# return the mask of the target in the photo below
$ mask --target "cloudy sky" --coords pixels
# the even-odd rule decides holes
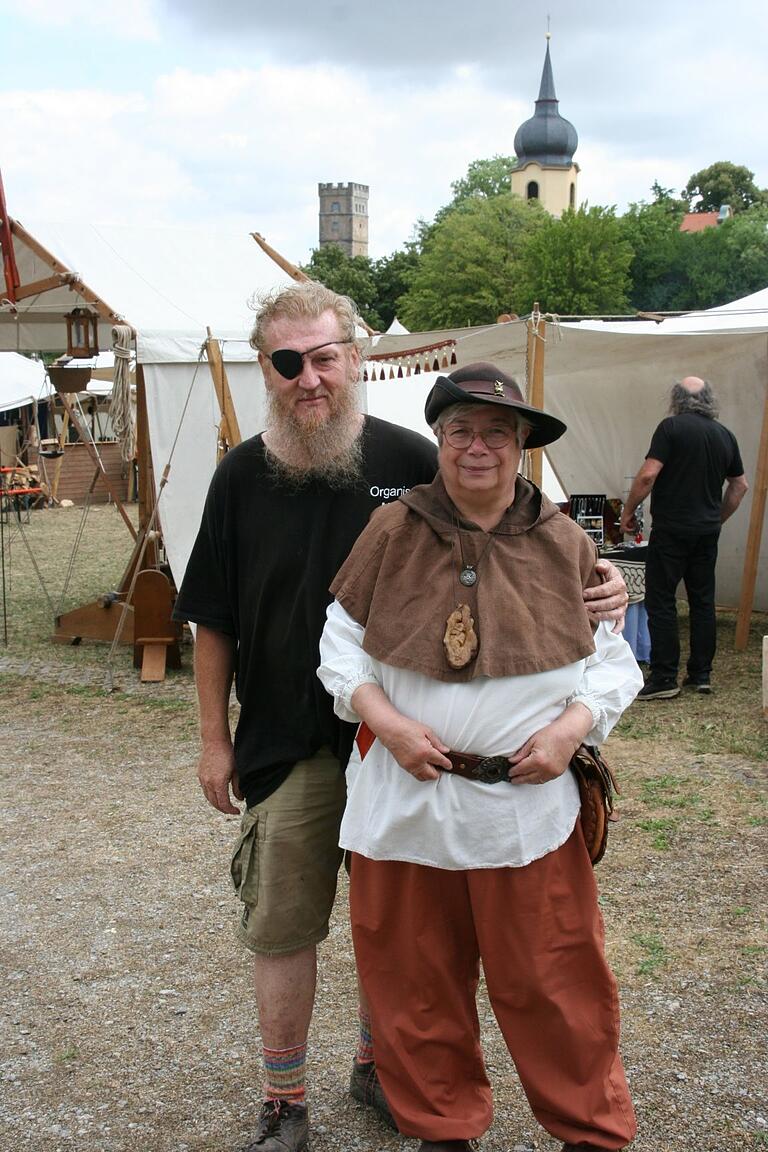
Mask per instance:
[[[755,0],[608,2],[466,0],[216,0],[23,0],[0,0],[0,164],[9,212],[21,221],[65,221],[84,211],[97,223],[212,224],[260,232],[289,258],[303,262],[317,241],[317,182],[350,180],[370,185],[370,255],[385,256],[407,240],[418,217],[430,219],[473,159],[512,153],[515,129],[532,114],[541,74],[549,14],[554,75],[561,112],[579,131],[580,197],[594,204],[625,204],[649,197],[653,180],[679,191],[692,173],[720,159],[748,166],[761,187],[768,186],[768,134],[764,128],[768,94],[768,6]]]

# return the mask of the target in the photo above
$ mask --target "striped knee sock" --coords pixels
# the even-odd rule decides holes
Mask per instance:
[[[263,1057],[265,1076],[264,1094],[266,1099],[279,1099],[295,1104],[303,1104],[305,1100],[305,1078],[307,1043],[279,1051],[263,1047]]]
[[[370,1015],[361,1009],[359,1009],[359,1032],[356,1059],[358,1063],[371,1063],[374,1059],[371,1022]]]

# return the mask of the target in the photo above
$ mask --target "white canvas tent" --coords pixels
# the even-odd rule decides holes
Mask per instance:
[[[46,399],[50,393],[50,386],[47,380],[45,368],[42,362],[16,353],[0,353],[0,411],[5,411],[26,406],[40,400]]]
[[[35,418],[35,406],[37,401],[47,399],[50,389],[43,362],[10,352],[0,352],[0,413],[12,413],[16,409],[28,409],[31,423]],[[19,441],[19,430],[15,418],[3,416],[0,420],[0,467],[15,467],[18,461]]]
[[[768,331],[695,335],[655,332],[627,333],[548,324],[545,351],[546,407],[569,424],[569,433],[548,450],[554,470],[565,492],[598,492],[621,498],[645,455],[653,429],[666,410],[671,381],[689,372],[708,376],[716,384],[723,420],[739,438],[747,476],[753,486],[740,512],[724,527],[718,570],[718,603],[737,608],[746,551],[750,504],[756,493],[754,484],[768,377]],[[375,351],[395,354],[449,335],[455,339],[460,364],[485,358],[525,378],[526,326],[520,322],[479,329],[379,338]],[[171,414],[171,374],[176,380],[178,412],[190,380],[192,347],[185,351],[182,341],[162,351],[157,341],[139,339],[139,355],[152,397],[153,453],[156,473],[165,452],[156,435],[160,408]],[[367,410],[424,433],[423,404],[435,374],[367,383]],[[208,439],[204,460],[201,438],[197,438],[197,476],[186,475],[181,483],[188,503],[184,522],[189,525],[187,542],[174,545],[178,564],[183,564],[200,511],[205,486],[215,459],[215,428],[218,418],[206,380]],[[223,345],[231,385],[240,392],[240,378],[247,380],[248,407],[238,408],[243,434],[258,429],[262,414],[259,405],[261,381],[257,365],[234,344]],[[768,611],[768,539],[761,548],[754,608]]]
[[[76,307],[85,307],[99,315],[98,345],[101,352],[112,348],[112,326],[124,322],[141,332],[198,333],[202,342],[208,325],[219,334],[243,335],[253,317],[248,303],[253,293],[288,280],[247,233],[213,228],[149,227],[40,222],[35,220],[27,227],[10,220],[11,243],[21,291],[11,295],[0,280],[0,350],[59,352],[66,350],[64,316]]]

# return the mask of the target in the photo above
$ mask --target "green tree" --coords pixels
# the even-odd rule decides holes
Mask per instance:
[[[685,209],[684,202],[674,200],[669,190],[661,190],[666,195],[658,195],[656,184],[653,190],[657,195],[653,203],[633,203],[619,220],[621,233],[632,249],[632,258],[629,269],[630,282],[629,299],[632,310],[651,311],[666,311],[676,309],[679,293],[688,283],[685,267],[685,247],[680,225]]]
[[[560,220],[547,216],[542,226],[526,238],[514,298],[517,312],[528,312],[537,301],[543,310],[565,315],[614,314],[626,311],[628,303],[629,271],[633,253],[612,208],[582,206],[576,211],[568,210]]]
[[[475,160],[469,164],[466,175],[451,184],[453,198],[449,207],[454,207],[471,196],[489,198],[509,193],[511,172],[516,162],[516,157],[497,154],[490,158]]]
[[[754,182],[754,173],[744,166],[740,166],[726,161],[719,161],[692,175],[682,193],[691,210],[698,212],[718,211],[721,205],[729,205],[735,214],[745,210],[754,204],[765,204],[768,200],[768,192],[757,187]],[[701,198],[691,209],[690,205],[697,196]]]
[[[348,257],[339,246],[329,244],[313,250],[309,262],[300,268],[304,273],[334,291],[351,297],[355,302],[362,316],[371,327],[380,330],[382,326],[382,319],[377,310],[377,289],[371,259],[363,256]]]
[[[688,276],[688,291],[684,300],[677,305],[685,310],[717,307],[763,288],[768,282],[768,208],[755,207],[719,225],[686,237],[685,265]]]
[[[376,312],[380,316],[383,329],[387,329],[397,314],[397,305],[399,298],[405,294],[419,261],[419,252],[414,242],[408,242],[404,249],[399,249],[390,255],[373,262],[372,271],[376,288]]]
[[[726,255],[725,262],[729,269],[730,277],[727,287],[729,301],[760,290],[768,284],[768,202],[755,206],[719,226],[718,232],[722,231]]]
[[[543,226],[548,217],[538,203],[527,203],[509,193],[488,198],[470,196],[445,215],[427,234],[418,264],[411,276],[408,290],[398,303],[398,316],[411,329],[441,328],[494,322],[498,315],[514,308],[519,271],[518,266],[525,237]]]
[[[512,168],[516,161],[516,157],[497,154],[492,157],[474,160],[469,164],[465,176],[451,183],[452,199],[437,211],[432,221],[427,222],[421,219],[417,223],[415,230],[417,246],[422,250],[436,226],[442,222],[450,213],[471,199],[481,199],[486,200],[510,193],[510,177]]]
[[[653,195],[652,205],[662,207],[670,214],[681,218],[684,213],[688,211],[688,204],[685,199],[676,197],[673,188],[669,188],[662,186],[657,179],[651,186],[651,191]],[[645,203],[641,201],[640,204]]]

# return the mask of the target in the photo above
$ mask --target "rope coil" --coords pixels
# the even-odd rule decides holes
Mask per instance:
[[[114,434],[120,444],[121,458],[126,463],[132,461],[136,452],[136,429],[131,394],[130,369],[132,328],[128,325],[116,325],[112,328],[113,348],[115,359],[113,386],[109,412]]]

